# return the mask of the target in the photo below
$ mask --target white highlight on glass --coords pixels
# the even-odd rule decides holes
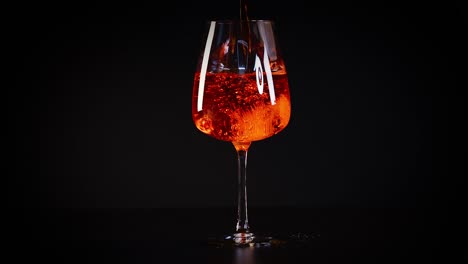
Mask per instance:
[[[276,99],[274,90],[274,86],[272,74],[270,66],[270,64],[266,48],[266,46],[265,45],[264,52],[264,61],[265,72],[267,79],[269,91],[270,99],[272,105],[275,105],[276,103]]]
[[[270,100],[272,105],[276,105],[276,98],[274,90],[274,86],[272,74],[270,66],[269,58],[267,53],[266,46],[264,46],[264,54],[263,63],[265,70],[265,74],[267,78],[267,80],[269,91]],[[263,76],[263,71],[261,65],[260,59],[257,54],[256,57],[254,67],[256,74],[257,87],[260,94],[264,93],[263,92],[264,85]]]
[[[272,26],[273,25],[269,22],[264,22],[260,23],[259,21],[258,29],[263,42],[264,42],[264,46],[267,47],[268,51],[268,55],[271,60],[276,61],[277,59],[276,45],[275,44],[274,34]]]
[[[205,82],[207,70],[210,54],[211,47],[214,35],[215,27],[216,22],[212,21],[210,25],[210,27],[205,48],[201,68],[199,86],[198,90],[197,111],[201,111],[202,110],[203,98]]]

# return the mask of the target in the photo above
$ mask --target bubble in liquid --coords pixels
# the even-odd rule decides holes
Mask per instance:
[[[205,133],[210,134],[213,132],[213,128],[211,119],[207,118],[208,117],[203,117],[197,121],[197,126],[201,131]]]

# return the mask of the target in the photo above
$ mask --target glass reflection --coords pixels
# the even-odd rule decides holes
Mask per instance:
[[[234,255],[234,264],[255,264],[255,257],[254,252],[255,248],[253,247],[237,247],[239,248],[235,248]]]

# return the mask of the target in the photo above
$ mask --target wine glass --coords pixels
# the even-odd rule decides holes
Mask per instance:
[[[192,116],[195,126],[202,132],[218,140],[231,142],[237,154],[238,165],[237,222],[234,232],[223,238],[235,245],[242,246],[268,242],[269,237],[253,233],[249,225],[248,214],[246,177],[247,155],[252,142],[269,138],[283,130],[289,123],[291,112],[291,105],[288,78],[283,58],[279,49],[274,21],[269,20],[219,20],[207,22],[200,55],[195,72],[192,99]]]

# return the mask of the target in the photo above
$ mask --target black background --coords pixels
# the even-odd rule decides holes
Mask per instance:
[[[13,73],[5,78],[14,80],[13,85],[4,86],[8,93],[8,137],[4,140],[15,147],[8,152],[8,202],[12,207],[121,208],[202,207],[234,206],[235,202],[236,158],[234,149],[229,143],[217,141],[199,132],[191,121],[192,76],[203,41],[201,37],[206,19],[237,18],[239,11],[238,1],[209,1],[184,2],[84,2],[15,4],[8,7],[4,54],[13,59],[7,66]],[[462,129],[465,98],[460,92],[466,88],[466,12],[459,2],[410,3],[404,2],[346,2],[329,1],[322,3],[294,0],[279,3],[261,0],[249,2],[249,17],[276,20],[280,46],[285,58],[291,88],[292,114],[289,126],[277,136],[253,144],[249,152],[248,173],[249,206],[347,207],[395,207],[442,208],[454,205],[461,194],[465,142]]]

